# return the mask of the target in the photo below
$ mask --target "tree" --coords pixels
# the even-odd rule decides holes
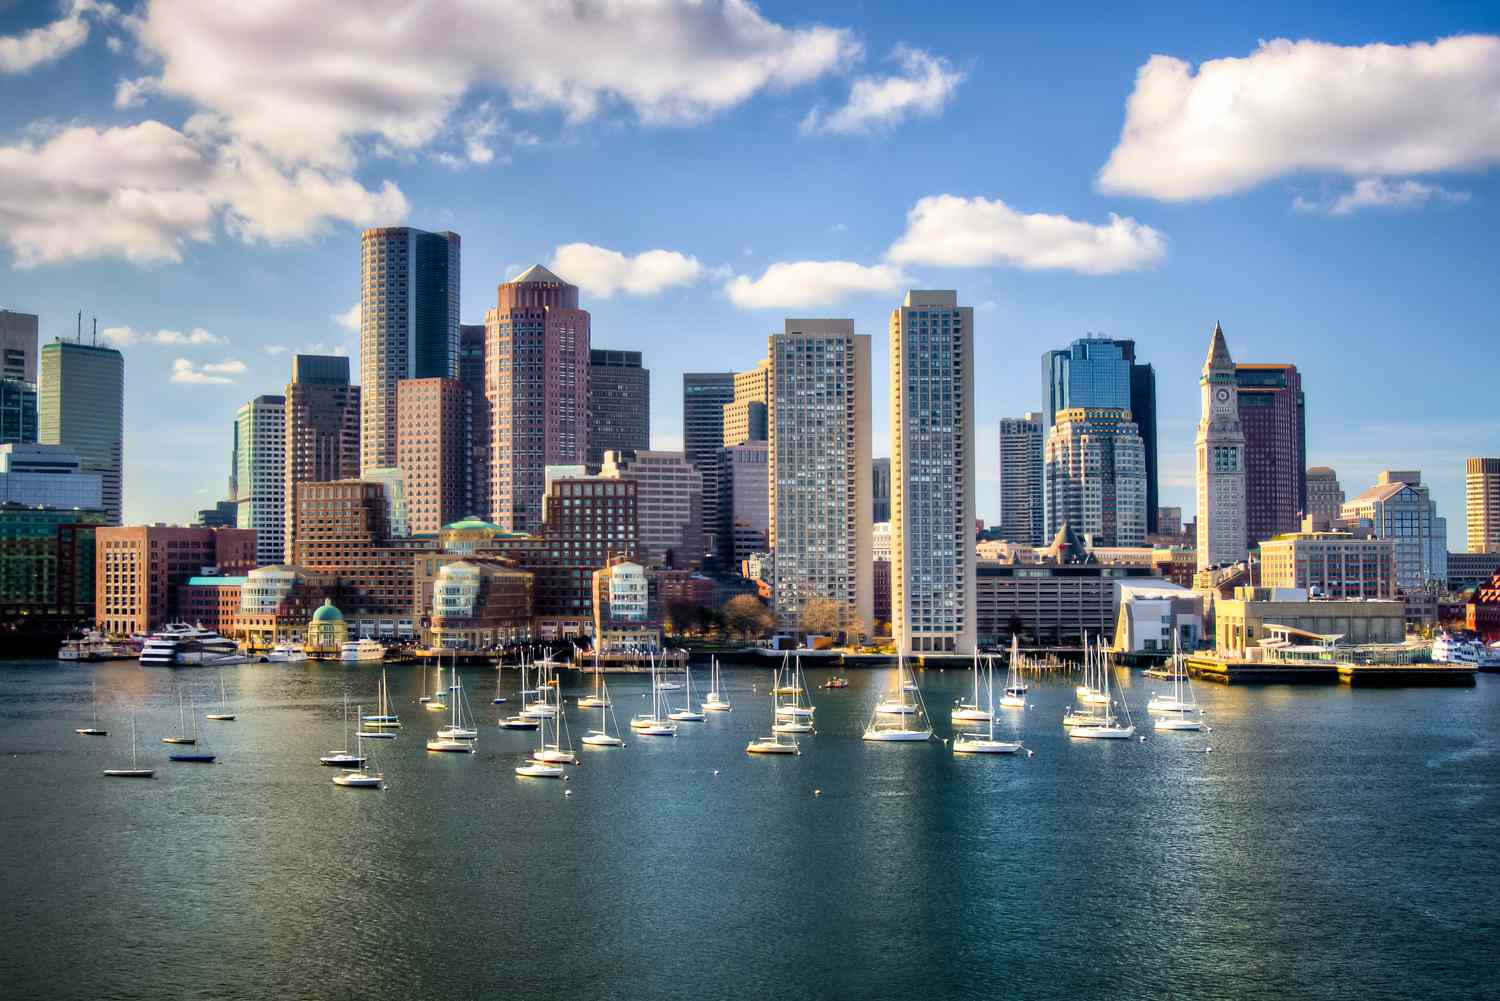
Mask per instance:
[[[680,599],[669,602],[666,608],[665,625],[672,634],[680,636],[687,634],[698,621],[698,606],[692,602]]]
[[[753,595],[743,594],[731,598],[723,607],[721,613],[724,626],[729,633],[747,641],[763,638],[774,628],[774,616],[762,601]]]
[[[835,636],[840,632],[845,617],[843,608],[837,601],[827,598],[812,598],[804,605],[800,618],[800,625],[805,633],[830,636]]]

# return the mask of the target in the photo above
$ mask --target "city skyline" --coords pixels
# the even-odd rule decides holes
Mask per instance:
[[[78,308],[126,355],[125,522],[184,521],[222,497],[234,410],[286,384],[291,352],[346,351],[359,372],[357,321],[362,227],[404,225],[463,234],[461,321],[479,323],[496,285],[537,261],[580,285],[596,348],[641,351],[652,380],[653,449],[681,449],[679,372],[751,369],[785,316],[850,316],[858,333],[878,335],[907,288],[955,288],[975,306],[977,515],[998,521],[998,420],[1038,408],[1034,359],[1091,332],[1132,341],[1156,372],[1162,504],[1192,509],[1192,439],[1202,338],[1221,321],[1244,361],[1296,364],[1307,392],[1307,465],[1333,466],[1351,497],[1387,468],[1421,469],[1448,524],[1449,548],[1464,549],[1464,458],[1500,452],[1500,430],[1467,416],[1488,383],[1483,368],[1452,363],[1496,333],[1484,299],[1484,244],[1496,218],[1495,151],[1446,120],[1432,123],[1436,160],[1402,168],[1382,153],[1399,139],[1399,115],[1383,115],[1362,161],[1338,127],[1369,108],[1329,108],[1330,150],[1310,165],[1278,152],[1273,125],[1215,139],[1268,151],[1236,177],[1182,171],[1181,190],[1161,191],[1142,180],[1141,157],[1169,158],[1172,134],[1148,148],[1121,141],[1128,103],[1217,74],[1279,73],[1291,48],[1318,71],[1377,41],[1392,47],[1385,71],[1399,82],[1412,59],[1434,59],[1453,81],[1484,81],[1484,58],[1500,41],[1449,36],[1500,29],[1500,14],[1374,11],[1362,26],[1334,7],[1241,22],[1100,12],[1102,42],[1079,42],[1063,29],[1022,21],[1005,35],[993,12],[959,11],[940,37],[896,12],[808,14],[770,3],[755,12],[805,59],[798,74],[712,100],[681,78],[632,89],[620,80],[565,81],[557,88],[477,69],[450,103],[406,113],[433,127],[400,133],[327,103],[326,149],[285,149],[228,95],[198,84],[187,55],[218,49],[196,29],[171,33],[172,4],[151,4],[138,30],[96,12],[77,15],[87,38],[29,66],[5,65],[12,101],[0,115],[4,176],[51,220],[52,240],[15,203],[0,198],[0,306],[41,316],[41,342],[74,333]],[[306,166],[327,187],[287,185],[284,219],[270,217],[267,190],[215,192],[189,218],[102,230],[86,200],[42,179],[64,140],[87,153],[107,142],[148,156],[165,148],[220,154],[227,139],[187,131],[193,112],[219,114],[245,154],[271,157],[272,172]],[[872,366],[872,451],[889,453],[888,365],[877,351]],[[54,4],[23,4],[0,11],[0,38],[19,38],[62,17]],[[794,147],[800,184],[735,150],[750,135]],[[745,58],[750,43],[715,21],[728,60]],[[1412,352],[1438,319],[1452,352]],[[940,164],[929,152],[959,137],[973,155]],[[133,30],[172,72],[136,63]],[[303,95],[277,93],[282,108],[314,107],[316,80]],[[1389,408],[1398,370],[1409,412]],[[594,160],[612,163],[611,184],[595,184]],[[1037,241],[1053,240],[1060,259],[1036,256]],[[76,177],[85,194],[117,181]],[[859,102],[873,92],[924,98]],[[714,359],[702,358],[700,333],[713,337]],[[252,55],[229,54],[237,73]]]

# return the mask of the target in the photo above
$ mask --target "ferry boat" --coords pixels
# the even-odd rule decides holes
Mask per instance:
[[[98,630],[89,629],[78,636],[68,638],[59,649],[58,661],[95,661],[113,659],[115,655],[114,645]]]
[[[356,641],[349,641],[344,643],[341,649],[340,660],[344,662],[366,662],[383,661],[385,654],[385,648],[376,640],[369,638],[363,638]]]
[[[1431,656],[1433,661],[1439,663],[1450,663],[1475,666],[1478,670],[1491,671],[1500,670],[1500,642],[1486,646],[1478,638],[1464,638],[1442,633],[1433,642]]]
[[[307,661],[309,658],[304,646],[300,643],[290,642],[283,642],[273,647],[265,657],[266,662],[273,663],[298,663]]]
[[[160,631],[148,637],[142,645],[139,661],[142,666],[219,666],[242,663],[247,659],[240,651],[237,643],[210,630],[181,623],[170,623]]]

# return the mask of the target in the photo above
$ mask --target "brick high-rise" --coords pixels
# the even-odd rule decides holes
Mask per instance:
[[[497,306],[486,313],[486,390],[491,420],[490,519],[509,531],[534,532],[541,528],[546,465],[584,463],[589,451],[588,400],[590,369],[590,314],[578,306],[578,288],[538,265],[498,287]]]
[[[401,380],[397,389],[397,464],[404,474],[404,496],[409,534],[431,534],[464,516],[465,448],[465,391],[459,379],[434,378]]]
[[[1298,531],[1303,512],[1307,509],[1307,475],[1305,453],[1305,407],[1298,369],[1290,364],[1236,364],[1235,369],[1240,424],[1244,435],[1246,526],[1248,545],[1253,546],[1277,535]]]
[[[295,355],[293,361],[292,381],[285,387],[285,487],[282,495],[286,514],[285,546],[287,562],[291,562],[297,540],[298,484],[348,479],[358,476],[360,457],[361,387],[349,383],[349,358],[340,356]]]
[[[159,628],[177,616],[177,586],[213,565],[225,576],[243,575],[256,566],[255,531],[247,529],[159,526],[98,527],[95,531],[96,575],[96,626],[112,636],[145,633]]]

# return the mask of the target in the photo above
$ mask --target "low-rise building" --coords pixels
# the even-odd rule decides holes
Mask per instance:
[[[1402,643],[1405,637],[1405,607],[1400,600],[1336,600],[1312,599],[1304,588],[1238,587],[1233,598],[1218,598],[1214,604],[1216,649],[1221,656],[1244,657],[1247,650],[1258,647],[1262,640],[1271,638],[1270,627],[1276,626],[1326,637],[1338,636],[1341,642],[1357,645]]]
[[[339,582],[337,575],[315,572],[291,565],[273,564],[248,571],[241,586],[237,629],[234,635],[251,652],[266,651],[281,643],[307,641],[307,629],[315,611],[325,603],[337,597]]]
[[[1204,636],[1203,597],[1190,589],[1173,583],[1161,581],[1143,582],[1132,581],[1118,584],[1118,614],[1114,634],[1113,649],[1118,653],[1155,655],[1168,654],[1178,650],[1185,653],[1195,650]]]
[[[338,656],[349,635],[347,624],[341,612],[333,603],[331,599],[326,599],[312,614],[306,628],[307,637],[305,647],[307,653],[314,657],[331,657]]]
[[[433,580],[428,642],[431,646],[467,650],[484,650],[529,640],[532,611],[533,574],[499,558],[473,556],[442,563]]]
[[[84,511],[43,509],[14,505],[0,505],[0,623],[13,623],[23,619],[55,618],[63,621],[94,617],[96,582],[96,529],[107,519],[103,510]]]
[[[1447,587],[1450,592],[1461,592],[1483,585],[1500,569],[1500,551],[1487,553],[1455,552],[1450,551],[1447,556]]]
[[[178,619],[211,630],[225,637],[235,637],[239,631],[242,588],[247,578],[243,576],[226,576],[215,574],[205,574],[191,577],[177,588]]]
[[[256,532],[252,529],[169,526],[160,524],[147,526],[101,526],[95,530],[95,623],[100,630],[115,636],[153,632],[166,623],[182,617],[177,605],[178,586],[212,568],[230,577],[245,574],[256,566]]]
[[[1474,632],[1487,644],[1500,641],[1500,570],[1497,570],[1486,583],[1477,588],[1466,605],[1465,624],[1468,629]]]
[[[1397,595],[1396,564],[1396,543],[1394,539],[1360,538],[1351,533],[1314,531],[1305,527],[1303,531],[1279,535],[1260,543],[1260,585],[1274,588],[1302,588],[1315,595],[1337,599],[1394,599]]]
[[[638,562],[616,558],[593,574],[594,602],[594,638],[597,650],[605,654],[626,651],[651,651],[661,648],[661,612],[656,575]]]

